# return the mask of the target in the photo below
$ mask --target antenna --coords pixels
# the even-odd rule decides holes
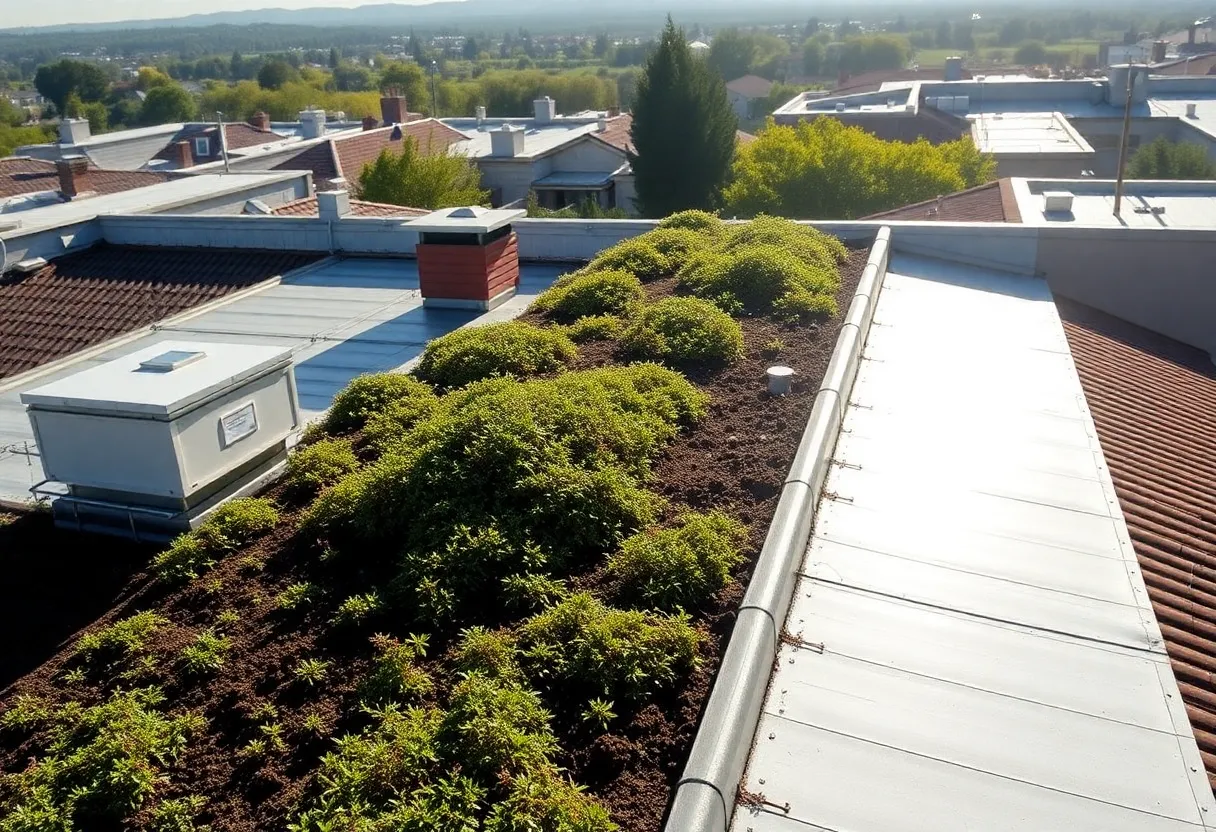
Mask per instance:
[[[226,132],[223,118],[224,114],[217,110],[215,114],[218,130],[218,134],[219,144],[223,161],[225,174],[230,173],[228,150],[226,138]]]

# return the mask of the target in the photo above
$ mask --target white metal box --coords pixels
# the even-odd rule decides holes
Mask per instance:
[[[299,410],[290,350],[284,347],[171,341],[161,343],[22,393],[48,479],[67,485],[72,496],[186,511],[213,496],[284,450],[287,438],[299,424]]]

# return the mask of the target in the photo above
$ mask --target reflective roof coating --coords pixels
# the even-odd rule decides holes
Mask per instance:
[[[301,409],[306,420],[315,420],[327,410],[336,394],[357,375],[409,366],[421,353],[428,341],[467,324],[506,320],[518,314],[569,267],[522,264],[519,294],[491,312],[424,307],[419,291],[416,261],[384,258],[356,258],[326,261],[285,276],[280,283],[182,321],[23,385],[27,391],[121,356],[161,345],[151,355],[168,348],[165,342],[197,342],[285,347],[292,351]],[[30,486],[43,479],[38,457],[25,455],[26,442],[36,452],[34,438],[16,388],[0,391],[0,499],[25,500]]]
[[[785,630],[786,636],[760,722],[734,829],[766,832],[818,829],[869,832],[1044,830],[1131,832],[1204,829],[1216,807],[1127,533],[1059,319],[1044,281],[895,254],[879,302]]]

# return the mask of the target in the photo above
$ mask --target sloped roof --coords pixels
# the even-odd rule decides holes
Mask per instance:
[[[25,194],[59,190],[58,173],[54,162],[23,157],[0,158],[0,199]],[[167,181],[170,177],[162,172],[100,170],[90,165],[87,175],[87,185],[85,189],[101,194],[112,194],[160,183]]]
[[[1206,353],[1084,305],[1057,297],[1056,303],[1149,594],[1210,781],[1216,787],[1216,570],[1216,367]]]
[[[864,218],[868,220],[938,221],[959,222],[997,222],[1020,223],[1021,219],[1010,181],[1006,178],[933,199],[874,214]]]
[[[245,122],[224,123],[226,141],[229,151],[281,141],[287,138],[270,130],[263,130]],[[218,130],[215,124],[195,123],[184,126],[153,158],[164,161],[177,161],[175,146],[179,141],[189,141],[199,137],[216,138]],[[210,144],[208,156],[201,157],[196,154],[192,145],[191,150],[195,165],[221,158],[222,154],[218,142],[213,140]]]
[[[435,119],[428,119],[405,123],[392,127],[377,128],[347,137],[334,138],[332,142],[337,152],[340,174],[350,180],[357,179],[365,165],[374,161],[384,149],[399,151],[405,139],[414,138],[422,152],[444,153],[451,146],[466,139],[463,134]],[[399,136],[394,138],[395,131],[399,131]]]
[[[633,151],[631,140],[632,115],[627,113],[607,120],[607,129],[602,132],[587,134],[626,153]],[[737,138],[740,143],[745,144],[755,140],[757,136],[740,130],[737,134]]]
[[[774,84],[773,82],[759,76],[749,74],[731,81],[726,84],[727,89],[740,95],[750,98],[762,98],[768,96]]]
[[[1173,60],[1167,63],[1154,65],[1151,70],[1152,74],[1173,76],[1190,75],[1199,76],[1216,74],[1216,53],[1198,55],[1188,60],[1184,58]]]
[[[217,249],[119,246],[102,243],[81,252],[60,257],[29,276],[13,272],[0,279],[0,379],[24,372],[46,363],[320,259],[320,254],[291,252]]]
[[[362,217],[412,217],[428,215],[430,211],[423,209],[352,199],[350,203],[351,215]],[[289,216],[312,217],[319,215],[317,196],[313,196],[289,202],[274,209],[273,213],[278,216]]]

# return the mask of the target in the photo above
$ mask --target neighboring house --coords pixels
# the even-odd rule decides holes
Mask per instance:
[[[97,169],[84,158],[54,162],[24,157],[9,157],[0,160],[0,214],[6,215],[30,208],[47,206],[82,198],[113,194],[167,182],[170,177],[165,174],[139,171],[113,171]]]
[[[763,108],[774,85],[773,82],[758,76],[748,74],[727,83],[726,87],[728,98],[737,117],[741,120],[749,120],[765,114]]]
[[[277,145],[292,138],[277,133],[270,129],[268,115],[259,112],[250,123],[238,122],[224,124],[224,143],[220,142],[219,125],[215,123],[194,123],[186,125],[172,137],[162,150],[153,156],[148,166],[157,169],[183,169],[222,160],[225,148],[230,158],[243,150]]]
[[[60,121],[58,141],[15,148],[14,155],[38,158],[53,161],[74,156],[86,156],[96,167],[112,170],[138,171],[148,165],[186,125],[177,123],[124,130],[93,136],[87,119],[67,119]]]
[[[1021,218],[1016,196],[1010,179],[1003,178],[982,185],[936,198],[867,216],[865,220],[964,222],[1021,223]]]
[[[407,207],[389,204],[372,202],[349,198],[349,215],[357,217],[399,218],[410,218],[427,215],[432,212],[425,209]],[[320,215],[317,196],[312,196],[285,204],[273,209],[272,213],[277,216],[316,217]]]

